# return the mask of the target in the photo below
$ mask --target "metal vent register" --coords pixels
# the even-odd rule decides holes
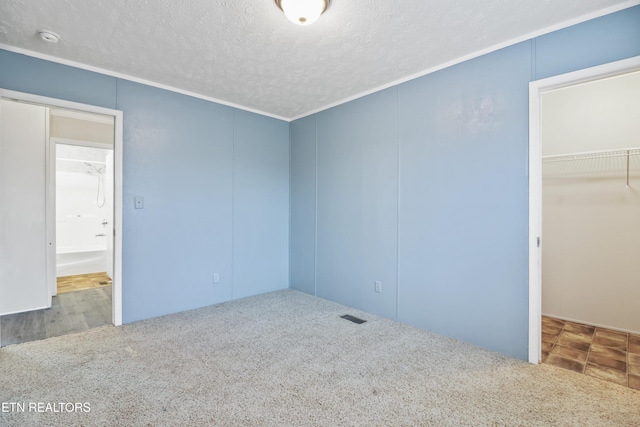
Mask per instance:
[[[361,324],[366,322],[367,321],[362,319],[346,314],[342,316],[339,316],[344,319],[345,319],[357,324]]]

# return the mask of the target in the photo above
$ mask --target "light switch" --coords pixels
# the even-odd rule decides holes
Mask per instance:
[[[381,281],[374,281],[374,284],[375,292],[379,293],[383,292],[381,290]]]
[[[142,196],[136,196],[135,195],[134,200],[135,209],[143,209],[144,207],[144,200]]]

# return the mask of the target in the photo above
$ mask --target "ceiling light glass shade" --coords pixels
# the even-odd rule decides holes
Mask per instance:
[[[281,8],[289,20],[299,25],[309,25],[316,21],[328,6],[329,0],[275,0],[277,5]]]

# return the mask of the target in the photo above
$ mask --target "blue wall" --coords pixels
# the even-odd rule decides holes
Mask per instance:
[[[292,249],[317,247],[317,262],[311,265],[309,257],[291,256],[291,287],[391,318],[524,359],[527,358],[528,326],[528,83],[533,80],[640,55],[640,10],[638,6],[520,43],[293,122],[291,126],[291,182],[317,180],[316,198],[309,196],[312,185],[291,186]],[[375,294],[373,280],[382,280],[382,293]]]
[[[290,192],[297,196],[291,199],[290,214],[290,281],[292,288],[315,295],[315,260],[316,250],[315,246],[316,196],[316,116],[310,116],[291,123],[290,128],[290,139],[296,143],[291,144],[291,163],[290,170],[291,176],[296,178],[290,180]]]
[[[283,122],[236,109],[234,124],[235,142],[234,157],[233,242],[234,298],[243,297],[280,289],[289,288],[288,258],[289,254],[289,137],[288,124]]]
[[[396,310],[395,292],[397,269],[397,197],[398,161],[396,88],[391,88],[317,114],[317,250],[316,295],[356,307],[364,307],[373,313],[392,318]],[[382,281],[384,293],[374,293],[375,280]]]
[[[232,299],[288,287],[289,136],[286,122],[140,84],[0,50],[0,87],[8,89],[121,110],[124,117],[123,169],[123,322],[128,322],[204,306]],[[134,210],[133,196],[144,196],[144,209]],[[220,284],[213,284],[213,273],[220,273]]]
[[[123,320],[129,322],[283,288],[287,286],[525,359],[527,355],[528,314],[527,223],[528,81],[640,55],[640,5],[527,41],[296,121],[291,124],[136,83],[0,50],[0,87],[124,111]],[[145,197],[144,210],[133,210],[133,196]],[[221,284],[212,285],[213,272],[220,273]],[[382,281],[382,293],[373,292],[376,280]]]

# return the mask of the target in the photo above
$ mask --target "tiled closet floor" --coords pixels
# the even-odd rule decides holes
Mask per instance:
[[[542,362],[588,375],[635,389],[640,390],[640,336],[598,327],[591,326],[550,317],[542,316]]]

